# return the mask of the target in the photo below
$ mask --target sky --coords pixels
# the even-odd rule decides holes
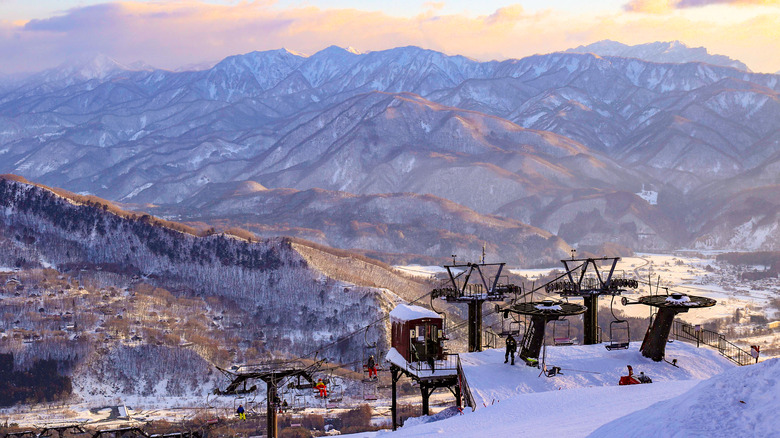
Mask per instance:
[[[520,58],[539,53],[548,53],[608,39],[632,45],[658,41],[678,40],[692,47],[704,46],[712,53],[726,55],[746,63],[754,72],[780,72],[780,0],[486,0],[479,2],[471,0],[256,0],[129,0],[123,1],[89,0],[0,0],[0,74],[36,71],[101,53],[126,64],[142,61],[159,68],[173,69],[218,61],[230,55],[282,48],[309,55],[331,45],[370,51],[413,45],[454,55],[464,55],[480,61]]]

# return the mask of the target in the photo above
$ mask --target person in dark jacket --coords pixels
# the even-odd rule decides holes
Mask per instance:
[[[375,380],[377,377],[377,372],[375,360],[373,355],[370,355],[367,362],[368,380],[372,379],[372,376]]]
[[[246,416],[244,408],[242,405],[239,405],[236,412],[237,412],[239,419],[244,420],[246,420]]]
[[[504,364],[508,362],[511,354],[511,365],[514,365],[515,353],[517,349],[517,344],[515,340],[512,335],[508,335],[508,336],[505,342],[506,344],[505,360]]]

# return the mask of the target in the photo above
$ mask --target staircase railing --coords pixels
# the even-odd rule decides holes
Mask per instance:
[[[696,326],[677,320],[675,320],[672,329],[671,335],[676,339],[695,343],[698,347],[702,344],[709,346],[718,350],[720,354],[737,364],[741,366],[752,364],[758,362],[758,357],[754,358],[750,353],[742,349],[726,339],[722,334]]]
[[[473,396],[468,383],[464,374],[460,358],[458,356],[457,365],[458,379],[461,390],[461,393],[464,400],[464,404],[472,408],[473,412],[476,408],[476,403]]]

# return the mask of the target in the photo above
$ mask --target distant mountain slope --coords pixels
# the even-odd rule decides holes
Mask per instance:
[[[745,71],[750,71],[747,66],[743,63],[723,55],[709,54],[706,48],[702,47],[692,48],[679,41],[646,43],[632,46],[609,40],[603,40],[591,44],[566,50],[565,53],[592,53],[602,56],[612,56],[641,59],[647,61],[666,63],[704,62],[709,64],[733,67]]]
[[[491,257],[515,265],[548,265],[566,256],[571,249],[564,241],[545,231],[506,217],[483,215],[453,202],[430,195],[419,195],[412,193],[361,195],[313,189],[302,191],[291,189],[278,189],[241,192],[232,189],[216,190],[209,185],[199,194],[180,204],[151,210],[158,214],[188,220],[242,227],[261,235],[288,235],[300,237],[341,248],[358,248],[371,251],[421,255],[433,258],[443,258],[442,254],[457,254],[465,260],[479,260],[483,246]],[[219,191],[225,195],[214,196]],[[222,183],[220,188],[230,183]]]
[[[112,76],[47,80],[58,72],[34,76],[0,92],[0,172],[17,173],[47,184],[123,202],[172,204],[188,200],[209,184],[253,180],[268,188],[345,190],[356,194],[411,192],[446,198],[483,214],[514,214],[508,218],[529,223],[554,200],[591,190],[637,193],[643,184],[652,184],[659,192],[658,210],[667,218],[685,217],[681,204],[701,213],[709,202],[731,202],[714,191],[705,200],[692,194],[727,178],[740,186],[749,186],[754,171],[765,167],[780,150],[780,77],[698,62],[675,64],[573,53],[539,55],[517,60],[484,63],[409,46],[359,55],[333,46],[308,58],[282,49],[229,57],[208,70],[182,72],[121,70]],[[689,217],[682,225],[690,232],[706,217]],[[660,239],[674,243],[687,233],[675,230]],[[523,210],[503,207],[523,204]]]

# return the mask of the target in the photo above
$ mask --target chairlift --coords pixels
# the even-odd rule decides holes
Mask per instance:
[[[630,342],[630,327],[627,320],[617,318],[614,313],[613,309],[614,299],[614,294],[610,305],[610,309],[614,319],[614,320],[610,322],[609,335],[610,343],[604,346],[609,351],[621,349],[628,349]],[[625,332],[625,336],[620,336],[621,332]]]
[[[501,323],[501,330],[499,334],[500,337],[505,337],[510,336],[517,338],[520,334],[524,332],[524,322],[519,319],[519,316],[511,312],[505,311],[502,312]],[[497,312],[500,308],[496,305]]]
[[[378,390],[376,381],[370,381],[366,382],[363,382],[363,396],[364,400],[368,401],[372,401],[377,400],[378,396]]]
[[[238,406],[243,406],[244,408],[245,413],[246,413],[248,409],[247,410],[246,396],[242,395],[233,398],[233,408],[232,412],[237,416],[238,416],[237,410]]]
[[[574,345],[574,340],[571,339],[570,332],[571,329],[570,320],[563,318],[562,319],[553,321],[553,341],[556,346],[570,345]]]
[[[295,412],[299,412],[305,410],[308,404],[305,394],[294,394],[293,399],[292,405],[290,409]]]

